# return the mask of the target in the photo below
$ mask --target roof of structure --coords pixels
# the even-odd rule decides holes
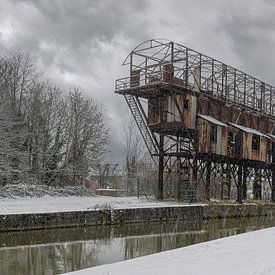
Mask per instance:
[[[260,136],[267,138],[269,138],[271,137],[261,132],[251,128],[236,124],[232,123],[228,123],[231,125],[236,128],[238,128],[238,129],[247,133],[250,133]]]
[[[275,135],[269,134],[268,135],[270,138],[275,139]]]
[[[227,127],[229,126],[224,123],[212,117],[211,116],[198,114],[198,116],[202,118],[203,119],[204,119],[213,124],[218,125],[223,127]]]

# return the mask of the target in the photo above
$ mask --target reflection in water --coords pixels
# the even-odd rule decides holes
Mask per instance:
[[[80,228],[8,233],[2,233],[0,236],[0,274],[5,275],[24,274],[33,275],[62,273],[102,264],[115,262],[163,251],[227,236],[267,227],[275,226],[275,219],[267,218],[249,218],[244,219],[236,219],[183,222],[155,223],[127,225],[110,227],[98,227]]]

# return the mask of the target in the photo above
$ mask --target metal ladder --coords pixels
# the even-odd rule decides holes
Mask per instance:
[[[144,141],[155,164],[157,164],[155,159],[153,155],[159,153],[158,143],[155,136],[147,125],[147,119],[143,109],[139,100],[137,97],[132,95],[128,94],[124,95],[126,101],[130,109],[132,114],[141,134]]]

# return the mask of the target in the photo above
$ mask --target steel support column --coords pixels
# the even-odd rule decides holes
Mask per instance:
[[[205,187],[206,191],[206,196],[207,200],[210,200],[210,191],[211,175],[211,161],[209,160],[207,160],[206,165],[206,189]]]
[[[243,194],[242,199],[245,200],[247,199],[247,181],[248,171],[248,167],[244,166],[243,171],[243,179],[242,188]]]
[[[163,187],[164,179],[163,181],[164,167],[164,137],[161,133],[159,141],[159,162],[158,185],[158,190],[157,199],[159,200],[163,200],[164,198],[163,191]]]
[[[240,164],[238,167],[237,178],[237,202],[242,203],[243,193],[243,182],[242,180],[243,168]]]
[[[271,190],[271,201],[274,202],[275,202],[275,162],[272,167],[272,175]]]

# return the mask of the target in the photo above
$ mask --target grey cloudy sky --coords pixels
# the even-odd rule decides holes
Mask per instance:
[[[274,75],[275,71],[275,1],[269,0],[233,0],[229,1],[221,0],[81,0],[0,0],[0,50],[2,54],[14,49],[23,48],[30,49],[38,56],[41,69],[46,77],[61,85],[67,86],[77,84],[81,86],[99,102],[103,104],[110,122],[112,145],[112,157],[119,157],[121,131],[122,125],[128,113],[123,97],[114,94],[114,79],[125,76],[121,64],[131,49],[143,41],[152,38],[166,38],[190,47],[209,55],[256,76],[261,79],[275,85]]]

